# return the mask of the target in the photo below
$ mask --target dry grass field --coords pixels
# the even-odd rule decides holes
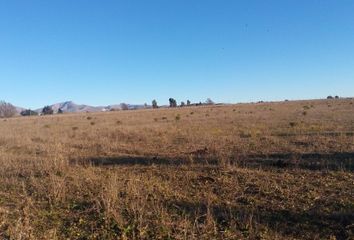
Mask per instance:
[[[354,239],[354,103],[353,99],[326,100],[191,107],[168,109],[125,111],[102,113],[68,114],[37,117],[22,117],[0,120],[0,239]]]

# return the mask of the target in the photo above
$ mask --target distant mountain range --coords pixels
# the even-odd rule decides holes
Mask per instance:
[[[67,101],[65,102],[58,103],[50,105],[49,105],[54,111],[56,113],[61,109],[64,113],[66,112],[70,113],[85,112],[103,112],[115,110],[122,110],[125,104],[120,104],[104,106],[92,106],[81,104],[77,104],[71,101]],[[148,108],[151,106],[126,104],[129,110],[130,109],[139,109]],[[16,109],[19,113],[25,109],[25,108],[20,107],[16,107]],[[42,109],[42,108],[34,110],[35,111],[39,113],[43,110]]]
[[[24,108],[15,106],[17,114],[18,113],[20,113],[24,110],[26,110]]]

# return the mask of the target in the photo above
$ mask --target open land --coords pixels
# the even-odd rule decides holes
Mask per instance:
[[[352,239],[354,235],[354,98],[326,100],[298,101],[157,109],[100,113],[86,113],[0,119],[0,239]]]

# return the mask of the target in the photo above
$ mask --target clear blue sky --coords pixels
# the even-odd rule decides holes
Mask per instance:
[[[134,103],[150,103],[153,98],[161,104],[167,103],[170,96],[178,100],[204,101],[208,97],[218,102],[236,102],[268,100],[322,98],[328,95],[354,96],[354,0],[348,0],[159,0],[49,0],[11,0],[0,2],[0,98],[19,106],[35,108],[48,104],[67,100],[94,105],[105,105],[123,102]]]

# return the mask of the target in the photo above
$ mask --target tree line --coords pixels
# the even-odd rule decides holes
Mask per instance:
[[[17,114],[17,110],[15,106],[10,103],[4,101],[0,101],[0,118],[9,118],[14,116]],[[39,113],[30,109],[25,109],[24,111],[23,109],[20,113],[21,116],[35,116],[39,115]],[[54,114],[54,111],[51,106],[46,106],[42,109],[41,114],[44,115],[49,115]],[[64,113],[62,109],[58,109],[58,114]]]
[[[4,101],[0,101],[0,118],[7,118],[15,116],[17,114],[17,110],[15,106],[10,103]],[[183,101],[178,105],[176,100],[173,98],[169,98],[169,107],[172,108],[190,106],[211,105],[215,103],[209,98],[203,103],[202,102],[196,103],[191,103],[190,99],[185,102]],[[39,113],[30,109],[26,109],[21,111],[20,114],[22,116],[36,116],[40,114],[41,115],[50,115],[54,114],[54,109],[50,106],[45,106]],[[151,108],[155,109],[159,108],[158,104],[156,100],[154,100],[153,99]],[[128,104],[122,103],[121,105],[121,109],[124,110],[129,110],[129,108]],[[63,110],[59,108],[57,114],[61,114],[65,112]],[[146,104],[144,104],[145,109],[150,107]]]
[[[169,98],[169,107],[172,108],[178,107],[193,106],[207,105],[211,105],[215,104],[214,101],[212,101],[209,97],[203,104],[202,102],[196,103],[191,103],[191,101],[189,100],[185,101],[187,102],[181,101],[179,106],[174,98],[173,98]],[[153,100],[152,103],[152,108],[157,109],[155,108],[159,108],[159,107],[156,100]]]

